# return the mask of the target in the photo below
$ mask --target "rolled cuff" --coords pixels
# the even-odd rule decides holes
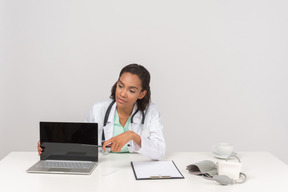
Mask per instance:
[[[153,141],[146,137],[140,136],[141,138],[141,147],[136,143],[133,140],[131,141],[130,142],[129,152],[136,152],[143,155],[148,157],[152,159],[153,160],[159,160],[163,158],[165,154],[166,151],[165,144],[161,146],[161,142],[159,142]]]

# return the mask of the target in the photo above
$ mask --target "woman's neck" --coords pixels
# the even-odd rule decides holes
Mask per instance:
[[[121,115],[123,117],[129,117],[131,114],[133,110],[133,106],[132,108],[122,108],[116,107],[118,114],[119,115]]]

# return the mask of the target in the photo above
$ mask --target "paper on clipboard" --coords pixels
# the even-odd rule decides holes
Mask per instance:
[[[136,180],[147,179],[181,179],[185,178],[183,176],[176,166],[172,160],[168,160],[166,161],[141,161],[137,162],[133,161],[131,163],[135,176]]]

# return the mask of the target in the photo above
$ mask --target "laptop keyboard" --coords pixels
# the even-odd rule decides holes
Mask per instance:
[[[93,166],[93,162],[77,162],[65,161],[61,162],[53,161],[42,161],[41,163],[40,161],[39,167],[50,168],[63,168],[80,169],[89,169]]]

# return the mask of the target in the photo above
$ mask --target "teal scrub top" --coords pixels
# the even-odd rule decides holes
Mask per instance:
[[[121,134],[129,130],[129,126],[131,121],[131,114],[127,121],[124,127],[120,124],[119,117],[117,110],[115,110],[114,120],[113,137]],[[120,152],[129,152],[127,144],[123,146]]]

